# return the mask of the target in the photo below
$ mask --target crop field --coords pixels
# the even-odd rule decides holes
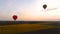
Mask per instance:
[[[60,26],[56,27],[58,26],[45,25],[41,24],[15,24],[13,25],[8,25],[0,26],[0,34],[14,34],[27,32],[33,31],[46,29],[55,28],[60,28]]]

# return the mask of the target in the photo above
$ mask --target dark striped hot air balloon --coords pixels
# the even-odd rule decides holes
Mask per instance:
[[[43,8],[46,9],[47,7],[46,3],[45,5],[44,3]]]

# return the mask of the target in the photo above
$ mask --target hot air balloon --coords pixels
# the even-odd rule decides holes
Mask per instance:
[[[18,18],[17,15],[13,15],[13,19],[16,20]]]
[[[43,8],[46,9],[47,7],[46,3],[45,5],[44,3]]]

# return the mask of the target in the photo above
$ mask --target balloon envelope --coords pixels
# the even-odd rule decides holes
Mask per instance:
[[[47,7],[46,3],[45,5],[44,3],[43,8],[46,9]]]
[[[15,15],[13,15],[13,19],[16,20],[17,18],[17,16]]]

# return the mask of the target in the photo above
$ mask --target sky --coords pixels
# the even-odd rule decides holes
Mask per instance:
[[[17,15],[18,16],[17,21],[56,21],[54,20],[60,21],[60,4],[59,6],[60,0],[0,0],[0,21],[13,21],[12,15],[13,17],[13,15]],[[44,10],[42,6],[44,5],[45,3],[47,6],[46,10]]]

